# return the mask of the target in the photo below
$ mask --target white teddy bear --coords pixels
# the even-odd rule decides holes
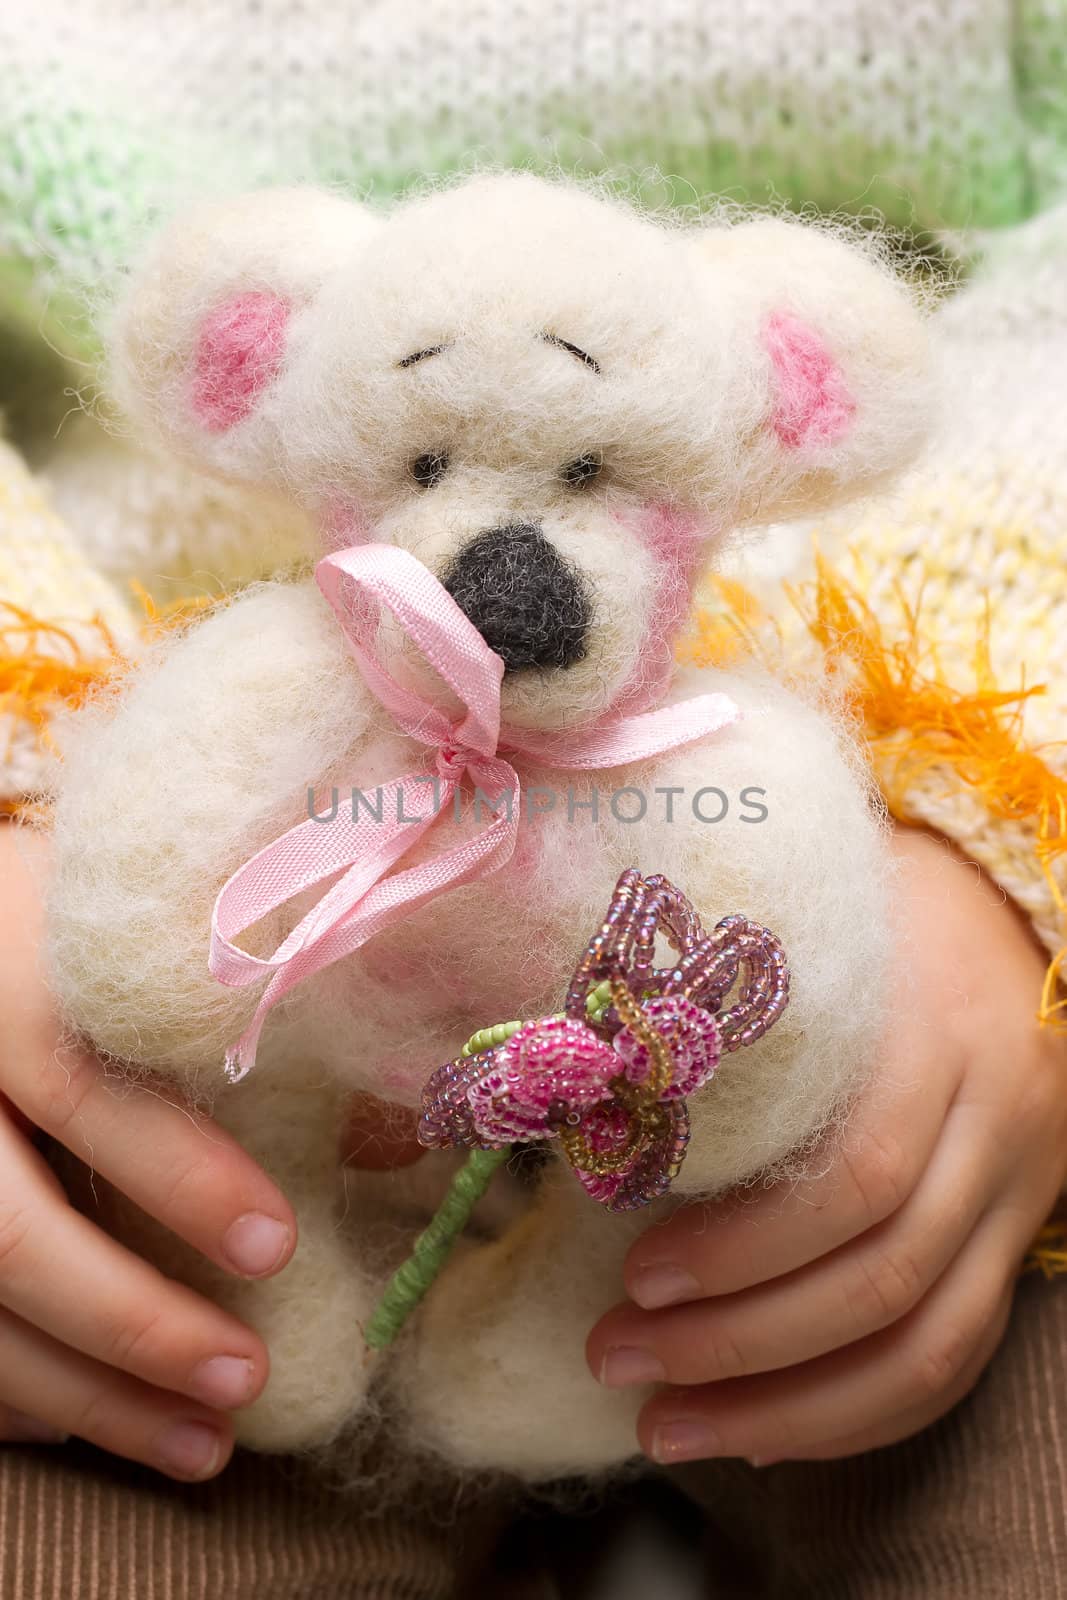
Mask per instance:
[[[321,528],[326,555],[315,577],[255,586],[168,645],[73,733],[56,806],[50,956],[69,1023],[106,1053],[212,1099],[216,1115],[291,1196],[301,1233],[293,1262],[270,1282],[233,1281],[118,1201],[113,1225],[167,1270],[201,1288],[259,1328],[272,1356],[264,1395],[237,1418],[238,1438],[267,1451],[327,1446],[374,1404],[398,1433],[462,1469],[490,1468],[533,1480],[605,1469],[635,1453],[634,1418],[647,1394],[600,1389],[583,1361],[588,1328],[622,1293],[621,1263],[632,1238],[674,1200],[713,1193],[773,1167],[827,1130],[870,1065],[882,1024],[888,949],[884,828],[846,735],[825,712],[756,673],[710,672],[686,682],[672,670],[672,646],[708,556],[732,529],[829,504],[876,484],[914,452],[929,413],[925,336],[905,291],[869,255],[822,229],[764,218],[671,225],[574,185],[515,175],[477,177],[401,204],[388,218],[313,189],[260,193],[174,221],[134,271],[114,328],[114,383],[129,412],[171,448],[223,477],[287,493]],[[576,964],[627,868],[665,876],[689,897],[709,933],[729,913],[755,920],[780,940],[792,973],[790,1002],[771,1029],[689,1085],[690,1142],[668,1197],[623,1215],[596,1202],[556,1138],[532,1178],[499,1173],[487,1200],[394,1345],[371,1353],[363,1338],[386,1283],[446,1190],[462,1156],[444,1148],[398,1171],[344,1175],[338,1147],[347,1096],[359,1090],[408,1108],[477,1027],[559,1011]],[[436,804],[414,811],[417,782]]]

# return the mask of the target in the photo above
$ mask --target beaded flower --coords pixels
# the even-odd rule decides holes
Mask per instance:
[[[424,1146],[498,1150],[519,1142],[555,1139],[588,1194],[615,1212],[641,1207],[666,1191],[681,1167],[690,1134],[686,1098],[709,1080],[722,1056],[756,1040],[772,1026],[788,1003],[789,974],[781,944],[768,930],[739,915],[726,917],[708,934],[686,896],[661,875],[645,878],[631,868],[619,878],[604,922],[593,936],[574,971],[563,1015],[499,1025],[475,1035],[459,1058],[437,1070],[425,1087],[419,1137]],[[669,967],[654,966],[657,937],[662,937],[679,958]],[[724,1000],[737,985],[732,1006],[723,1011]]]
[[[514,1144],[555,1138],[588,1193],[614,1212],[636,1209],[665,1192],[681,1167],[690,1133],[685,1097],[707,1083],[723,1054],[755,1041],[773,1025],[788,1002],[789,974],[781,944],[768,930],[741,916],[727,916],[707,934],[688,899],[663,876],[643,877],[632,868],[619,878],[605,920],[587,946],[572,977],[563,1014],[532,1021],[500,1024],[474,1034],[459,1057],[435,1072],[425,1087],[418,1137],[429,1148],[461,1146],[471,1151],[430,1222],[387,1284],[363,1335],[369,1351],[388,1349],[445,1264],[475,1207]],[[678,957],[672,967],[654,966],[656,941],[661,936]],[[736,985],[733,1004],[722,1007]]]

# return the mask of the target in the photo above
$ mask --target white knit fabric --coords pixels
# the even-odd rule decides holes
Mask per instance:
[[[1018,218],[1063,177],[1064,122],[1055,69],[1067,27],[1057,0],[745,0],[582,0],[236,0],[7,0],[0,14],[0,248],[53,268],[59,283],[92,281],[101,265],[113,266],[147,208],[204,186],[306,177],[392,191],[426,171],[451,170],[475,157],[664,169],[673,199],[723,187],[765,199],[769,185],[793,202],[878,206],[921,223],[999,222]]]
[[[133,577],[162,605],[193,594],[221,595],[248,581],[302,562],[318,545],[304,517],[280,497],[218,482],[162,451],[154,451],[104,427],[89,415],[68,418],[42,473],[56,507],[97,569],[121,584]]]

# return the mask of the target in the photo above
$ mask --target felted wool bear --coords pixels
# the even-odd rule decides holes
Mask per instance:
[[[263,1398],[237,1418],[238,1438],[264,1451],[327,1447],[373,1410],[411,1450],[532,1480],[605,1469],[632,1455],[641,1392],[600,1389],[583,1361],[588,1328],[622,1293],[621,1262],[634,1236],[670,1206],[809,1159],[871,1067],[884,1017],[890,945],[884,825],[846,730],[825,707],[753,670],[676,674],[671,653],[700,571],[732,530],[835,503],[882,481],[916,450],[928,413],[929,376],[922,323],[906,292],[873,256],[830,231],[764,216],[671,223],[565,181],[484,174],[404,202],[386,217],[323,191],[262,192],[176,219],[137,264],[115,318],[112,377],[119,399],[158,442],[225,478],[288,494],[322,531],[317,575],[256,585],[162,647],[69,734],[56,808],[49,961],[70,1026],[125,1065],[172,1081],[203,1102],[289,1193],[301,1232],[292,1264],[268,1283],[231,1280],[116,1199],[115,1231],[259,1328],[273,1361]],[[374,1353],[363,1337],[388,1280],[443,1197],[465,1153],[442,1147],[394,1173],[342,1172],[338,1138],[352,1092],[415,1108],[431,1075],[453,1058],[436,1105],[437,1128],[481,1111],[546,1158],[502,1170],[395,1344]],[[661,907],[645,932],[713,963],[721,993],[704,1009],[636,984],[634,1022],[622,1027],[625,990],[608,985],[614,1028],[557,1020],[508,1057],[520,1075],[536,1057],[549,1064],[527,1104],[502,1107],[490,1055],[459,1056],[477,1028],[554,1016],[627,868],[623,899]],[[619,1160],[635,1119],[651,1140],[622,1195]],[[608,1060],[628,1063],[594,1117],[584,1090]],[[669,1015],[680,1050],[651,1091]],[[692,907],[656,890],[661,875]],[[756,995],[765,1015],[744,1033]]]

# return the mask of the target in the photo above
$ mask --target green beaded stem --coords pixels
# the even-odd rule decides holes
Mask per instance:
[[[370,1349],[383,1350],[393,1343],[408,1318],[431,1287],[464,1229],[476,1204],[487,1190],[494,1174],[511,1154],[511,1145],[498,1149],[472,1151],[464,1165],[456,1174],[443,1201],[429,1224],[416,1240],[411,1254],[391,1278],[365,1330],[365,1343]]]
[[[612,1003],[611,980],[607,978],[595,986],[589,992],[586,998],[586,1012],[590,1020],[594,1022],[600,1022]]]
[[[443,1200],[426,1229],[417,1237],[411,1253],[388,1283],[364,1332],[365,1344],[374,1351],[388,1348],[439,1275],[476,1205],[488,1188],[494,1174],[513,1152],[511,1144],[500,1149],[474,1150],[455,1176]],[[524,1025],[518,1020],[479,1030],[465,1044],[460,1055],[466,1059],[498,1047]],[[610,980],[591,988],[586,1000],[586,1012],[591,1021],[598,1022],[611,1004]]]
[[[468,1058],[489,1051],[504,1043],[523,1026],[522,1022],[515,1020],[482,1029],[473,1034],[461,1050],[461,1058]],[[592,1022],[599,1022],[611,1004],[610,980],[604,980],[589,991],[586,1000],[586,1014]],[[554,1017],[563,1017],[561,1012]]]
[[[517,1020],[478,1030],[466,1043],[461,1050],[461,1058],[468,1058],[491,1050],[503,1043],[524,1025]]]

